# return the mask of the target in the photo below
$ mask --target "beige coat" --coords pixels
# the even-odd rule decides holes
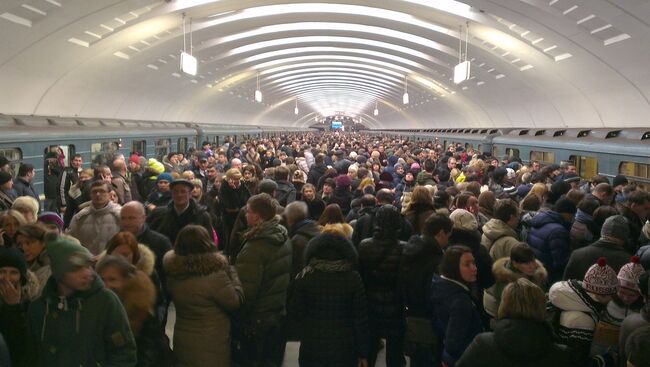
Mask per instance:
[[[183,256],[178,255],[172,250],[166,254],[163,260],[163,266],[168,275],[168,289],[176,308],[176,320],[173,343],[174,347],[174,366],[210,367],[214,366],[225,367],[230,366],[230,312],[239,308],[243,302],[243,291],[236,272],[229,267],[227,261],[222,255],[211,253]]]

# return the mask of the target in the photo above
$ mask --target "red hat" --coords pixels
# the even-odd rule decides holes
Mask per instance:
[[[132,154],[129,159],[129,163],[132,163],[140,165],[140,156],[136,154]]]
[[[600,295],[612,295],[616,293],[618,289],[618,281],[616,272],[608,265],[606,263],[606,257],[600,257],[597,262],[597,263],[591,266],[586,273],[583,282],[583,286],[586,291]]]

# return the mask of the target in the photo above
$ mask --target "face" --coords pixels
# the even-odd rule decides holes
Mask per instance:
[[[93,205],[97,208],[103,207],[109,203],[110,197],[109,192],[105,186],[99,186],[91,188],[91,201]]]
[[[19,285],[20,279],[20,273],[18,269],[13,267],[0,267],[0,281],[7,281],[10,283],[15,287]]]
[[[42,253],[45,246],[43,242],[23,235],[17,235],[16,242],[18,246],[23,252],[27,263],[32,263]]]
[[[81,173],[79,177],[79,179],[82,183],[87,182],[87,181],[92,179],[92,176],[89,175],[84,173]]]
[[[618,298],[627,306],[631,305],[639,299],[640,295],[640,293],[635,290],[623,287],[619,287],[617,294]]]
[[[494,167],[498,167],[499,165],[499,164],[498,160],[495,159],[491,161],[491,165]]]
[[[201,187],[197,186],[195,186],[192,191],[191,193],[192,197],[197,199],[201,197],[202,195],[202,191]]]
[[[208,167],[207,173],[207,177],[209,181],[213,181],[216,179],[217,173],[217,169],[213,167],[209,168]]]
[[[413,181],[414,179],[414,177],[412,173],[407,173],[405,176],[405,180],[408,181]]]
[[[241,161],[237,160],[233,160],[231,164],[231,168],[241,169],[242,165]]]
[[[131,248],[126,245],[121,245],[117,247],[116,247],[111,254],[114,255],[123,257],[129,261],[129,263],[133,263],[133,259],[134,255],[131,249]]]
[[[475,197],[473,196],[468,199],[466,209],[467,210],[471,213],[475,215],[477,215],[479,211],[479,206],[478,199]]]
[[[435,236],[436,242],[437,242],[439,247],[443,248],[447,247],[449,238],[450,236],[450,232],[445,232],[444,230],[440,230]]]
[[[231,188],[236,189],[240,186],[241,182],[241,180],[242,179],[233,177],[226,180]]]
[[[569,173],[577,173],[576,170],[576,166],[574,165],[569,165],[568,167],[567,165],[566,172]]]
[[[120,215],[121,229],[129,232],[135,234],[139,233],[143,226],[145,222],[146,216],[144,212],[126,205],[121,211]]]
[[[524,263],[520,263],[514,262],[512,263],[514,267],[522,273],[528,276],[533,276],[538,266],[536,261],[530,261],[532,262]]]
[[[460,261],[460,274],[463,281],[467,283],[472,283],[476,281],[477,277],[477,268],[472,253],[466,252],[461,256]]]
[[[540,166],[539,162],[533,162],[532,165],[532,171],[536,172],[539,171],[540,167]]]
[[[303,191],[303,198],[306,200],[313,200],[315,196],[314,190],[310,188],[305,188]]]
[[[81,267],[74,271],[70,272],[64,274],[61,282],[65,287],[69,288],[74,291],[84,291],[90,289],[92,284],[93,276],[93,271],[90,265]]]
[[[256,213],[252,211],[248,205],[246,207],[246,219],[249,226],[256,226],[261,220],[260,216]]]
[[[243,177],[246,181],[250,181],[252,179],[253,175],[251,171],[247,170],[243,172]]]
[[[208,166],[208,160],[206,159],[201,159],[199,162],[199,166],[201,170],[206,170]]]
[[[70,163],[73,168],[77,169],[82,166],[83,161],[81,157],[74,157]]]
[[[403,175],[404,173],[404,168],[402,166],[398,166],[395,170],[395,172],[399,175]]]
[[[328,185],[324,185],[323,188],[323,194],[330,195],[333,191],[333,187]]]
[[[169,187],[170,184],[169,181],[165,180],[161,180],[157,182],[157,185],[159,192],[163,193],[168,192],[170,188]]]
[[[630,205],[630,209],[637,214],[637,215],[643,222],[647,219],[650,214],[650,200],[646,200],[643,204],[634,204],[634,203]]]
[[[106,287],[107,288],[117,293],[121,291],[124,287],[126,279],[122,275],[119,270],[113,267],[108,267],[103,269],[100,275]]]
[[[451,170],[455,168],[456,168],[456,163],[457,165],[456,159],[452,158],[451,157],[448,161],[448,168]]]
[[[2,189],[7,190],[11,190],[13,187],[13,182],[11,179],[4,184],[0,186]]]
[[[24,216],[27,223],[36,223],[37,219],[32,211],[28,209],[22,209],[22,208],[17,210]]]
[[[107,168],[104,170],[103,171],[101,176],[103,180],[109,183],[113,182],[112,181],[112,172],[110,171],[111,170]]]
[[[226,155],[223,154],[219,154],[218,157],[218,162],[222,164],[225,164],[227,162],[227,158]]]
[[[180,184],[175,186],[172,190],[172,199],[175,205],[180,206],[184,206],[188,205],[191,198],[191,192],[190,188],[184,185],[185,184]]]

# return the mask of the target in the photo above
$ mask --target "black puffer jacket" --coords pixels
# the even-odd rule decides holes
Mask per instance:
[[[299,360],[301,366],[346,367],[357,367],[357,358],[366,358],[368,354],[368,329],[364,286],[359,274],[354,268],[357,261],[357,255],[351,243],[342,237],[331,234],[322,234],[310,242],[305,254],[305,260],[308,265],[295,281],[289,311],[299,330],[300,349]]]
[[[428,301],[431,296],[431,282],[434,273],[438,273],[438,267],[442,258],[443,252],[434,238],[422,235],[414,235],[405,246],[402,256],[399,274],[399,287],[403,295],[405,306],[407,307],[406,316],[432,318],[431,309]]]
[[[154,210],[147,220],[151,229],[162,234],[168,238],[172,244],[175,243],[177,235],[182,228],[189,224],[202,225],[212,236],[213,230],[210,216],[207,211],[193,200],[190,200],[188,209],[179,215],[177,214],[172,202],[165,207],[161,209]]]
[[[324,164],[315,164],[310,167],[307,180],[307,183],[310,183],[316,186],[319,184],[320,179],[324,174],[328,167]],[[318,186],[317,188],[319,191],[322,187]]]
[[[504,366],[521,367],[536,367],[549,366],[558,367],[571,366],[567,351],[554,342],[553,332],[549,324],[529,320],[513,319],[504,319],[497,322],[494,332],[479,334],[465,351],[460,359],[456,364],[456,367],[489,367],[493,366],[498,367]]]
[[[463,245],[469,247],[472,251],[477,267],[477,284],[481,290],[491,287],[495,282],[492,270],[493,261],[486,247],[481,245],[481,234],[477,231],[471,231],[454,228],[449,239],[449,245]]]
[[[305,250],[310,240],[320,234],[320,229],[317,223],[311,220],[305,220],[293,226],[289,234],[290,239],[291,239],[293,255],[292,266],[291,279],[294,279],[298,273],[305,267],[304,256]]]
[[[392,331],[403,325],[403,302],[398,286],[399,267],[405,242],[393,239],[377,236],[363,240],[359,246],[359,270],[365,284],[368,303],[368,313],[371,325],[379,331]]]

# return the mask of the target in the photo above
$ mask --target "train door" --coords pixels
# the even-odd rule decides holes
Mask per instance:
[[[131,154],[135,154],[146,157],[146,140],[133,140],[132,143]]]
[[[598,162],[597,158],[593,157],[581,156],[570,156],[569,160],[575,164],[578,175],[583,178],[589,180],[598,174]]]
[[[70,163],[72,157],[75,153],[75,145],[51,145],[44,149],[44,156],[48,155],[48,153],[55,153],[59,162],[62,167],[68,167]],[[47,168],[47,160],[45,160],[45,168]]]

